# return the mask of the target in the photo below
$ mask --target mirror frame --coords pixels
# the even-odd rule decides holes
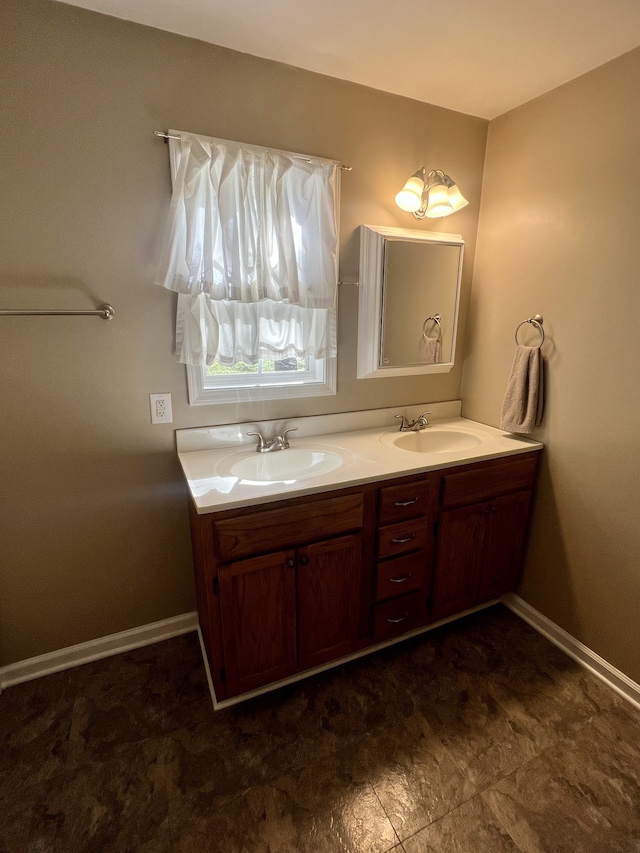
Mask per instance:
[[[464,241],[461,235],[445,233],[420,231],[398,228],[360,225],[360,264],[357,351],[357,378],[379,378],[451,372],[454,366],[464,246]],[[385,245],[387,240],[452,245],[460,248],[455,297],[450,361],[432,364],[385,367],[380,366],[383,319],[382,313],[385,258]]]

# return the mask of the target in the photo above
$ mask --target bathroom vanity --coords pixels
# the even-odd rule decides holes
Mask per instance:
[[[386,411],[386,426],[302,438],[290,446],[320,448],[317,453],[340,454],[344,464],[327,472],[294,478],[289,470],[280,481],[240,478],[228,472],[251,457],[255,445],[247,445],[246,433],[253,425],[229,427],[210,449],[195,449],[208,441],[201,430],[199,436],[178,437],[179,455],[191,492],[190,513],[200,627],[217,706],[368,651],[490,602],[516,585],[521,565],[540,445],[460,418],[436,420],[422,434],[402,434],[388,424],[392,415]],[[283,450],[268,475],[274,478],[285,463]],[[450,449],[420,449],[420,445]]]

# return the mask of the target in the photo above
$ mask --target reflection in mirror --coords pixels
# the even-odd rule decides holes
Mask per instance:
[[[393,367],[432,363],[453,362],[453,325],[456,303],[456,287],[450,286],[457,281],[460,251],[457,245],[392,240],[387,238],[385,242],[382,309],[382,334],[380,367]]]
[[[358,327],[358,378],[442,372],[448,372],[453,367],[463,249],[464,242],[460,236],[402,229],[361,226],[359,322]]]

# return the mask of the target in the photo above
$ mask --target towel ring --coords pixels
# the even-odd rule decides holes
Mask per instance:
[[[440,314],[436,314],[426,319],[423,324],[422,331],[423,338],[428,340],[431,339],[427,334],[426,329],[428,323],[432,321],[437,329],[438,334],[435,340],[440,340],[442,333],[441,319],[442,319]]]
[[[538,344],[538,348],[541,347],[545,340],[545,334],[542,326],[543,320],[542,315],[537,314],[520,323],[516,328],[514,337],[516,345],[519,345],[518,338],[518,332],[521,327],[527,323],[533,325],[539,333],[541,337],[540,343]]]

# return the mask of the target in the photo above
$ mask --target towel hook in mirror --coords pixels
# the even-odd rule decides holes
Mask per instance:
[[[428,339],[430,338],[427,334],[427,324],[431,322],[433,323],[435,327],[437,332],[437,336],[434,340],[440,340],[442,333],[441,319],[442,319],[440,314],[436,314],[425,319],[422,329],[423,338]]]
[[[537,329],[540,334],[541,339],[538,347],[541,347],[545,339],[545,334],[542,326],[543,318],[540,314],[536,314],[521,323],[516,327],[514,338],[516,345],[519,345],[518,338],[518,332],[521,327],[527,323],[532,325]]]

